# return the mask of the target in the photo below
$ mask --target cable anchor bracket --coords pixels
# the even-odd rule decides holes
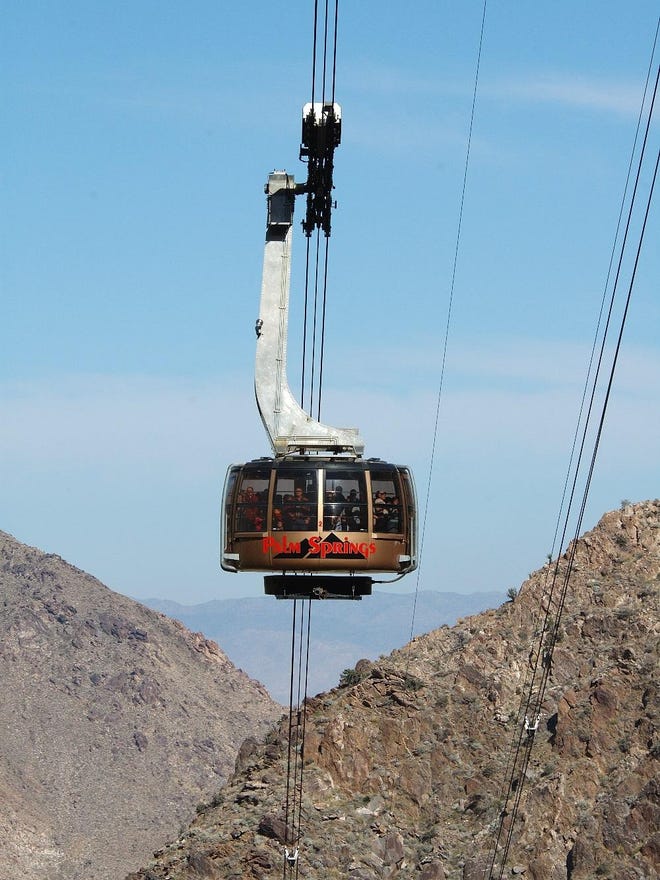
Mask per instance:
[[[297,863],[299,856],[299,851],[298,846],[291,850],[287,847],[285,847],[285,859],[288,865],[294,865]]]
[[[533,723],[531,723],[527,715],[525,717],[525,731],[529,736],[533,736],[538,730],[539,725],[541,716],[538,713]]]

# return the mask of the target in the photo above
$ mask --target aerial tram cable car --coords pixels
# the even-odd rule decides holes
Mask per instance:
[[[417,567],[417,519],[414,483],[410,468],[363,456],[365,446],[357,428],[335,428],[312,418],[296,401],[288,384],[286,368],[292,232],[295,196],[306,194],[306,214],[302,228],[308,237],[315,227],[330,236],[333,155],[341,135],[341,109],[337,103],[313,102],[303,108],[301,157],[308,161],[308,182],[298,185],[286,171],[271,172],[266,185],[267,221],[259,317],[256,322],[255,394],[258,408],[274,454],[228,467],[222,501],[221,566],[227,572],[264,571],[265,592],[280,598],[360,598],[371,593],[374,573],[404,575]]]

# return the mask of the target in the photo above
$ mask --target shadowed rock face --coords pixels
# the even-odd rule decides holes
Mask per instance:
[[[262,686],[234,667],[217,645],[171,620],[107,589],[98,581],[59,558],[28,547],[0,531],[0,792],[0,880],[116,880],[145,860],[143,855],[171,838],[191,818],[198,803],[213,796],[233,768],[237,749],[247,736],[265,731],[282,712]]]
[[[509,778],[509,758],[525,724],[521,706],[537,644],[541,609],[557,613],[548,597],[555,564],[547,565],[527,579],[515,601],[419,637],[378,663],[360,663],[350,685],[310,699],[306,709],[305,782],[299,850],[301,876],[309,878],[422,878],[428,880],[481,880],[489,863]],[[655,500],[607,514],[575,547],[575,560],[538,727],[524,779],[514,781],[522,793],[504,876],[520,876],[526,880],[583,880],[600,877],[648,880],[658,877],[660,810],[657,781],[657,704],[658,588],[660,584],[660,503]],[[199,878],[274,878],[281,875],[287,725],[281,724],[262,742],[246,742],[239,753],[235,774],[213,803],[200,812],[190,827],[129,880],[191,880]],[[566,557],[557,563],[560,580],[566,568]]]

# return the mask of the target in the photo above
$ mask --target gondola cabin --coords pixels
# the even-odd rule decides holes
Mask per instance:
[[[309,456],[277,459],[265,458],[229,467],[223,497],[222,569],[230,572],[251,571],[325,574],[407,573],[416,568],[416,546],[415,489],[409,468],[374,459],[341,460]]]

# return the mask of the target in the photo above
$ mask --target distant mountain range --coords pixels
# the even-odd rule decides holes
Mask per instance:
[[[443,625],[453,625],[457,619],[496,607],[504,601],[505,593],[496,591],[467,594],[422,590],[415,599],[414,594],[377,592],[361,601],[317,601],[313,603],[310,660],[309,694],[314,694],[337,686],[342,670],[353,667],[359,659],[374,659],[409,641],[410,637],[431,631]],[[191,606],[157,598],[144,600],[146,605],[184,623],[186,627],[218,642],[234,664],[265,685],[275,700],[288,705],[289,696],[292,602],[265,597],[216,600]]]

